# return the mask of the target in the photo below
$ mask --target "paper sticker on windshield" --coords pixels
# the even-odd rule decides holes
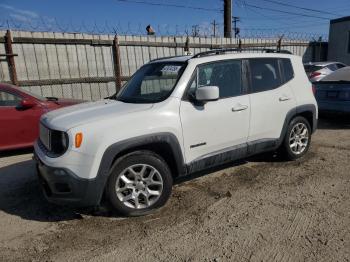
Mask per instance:
[[[163,67],[161,71],[162,71],[163,74],[177,74],[181,67],[182,66],[167,65]]]

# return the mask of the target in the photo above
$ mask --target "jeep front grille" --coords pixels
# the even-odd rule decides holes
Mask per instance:
[[[40,124],[40,131],[39,140],[41,144],[45,149],[46,153],[51,157],[57,157],[61,155],[67,150],[68,146],[68,136],[66,132],[50,129],[46,127],[46,126],[41,123]]]

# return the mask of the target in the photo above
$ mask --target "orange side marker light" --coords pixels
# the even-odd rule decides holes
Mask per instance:
[[[80,131],[79,133],[76,133],[75,138],[75,147],[78,148],[81,146],[83,139],[83,135]]]

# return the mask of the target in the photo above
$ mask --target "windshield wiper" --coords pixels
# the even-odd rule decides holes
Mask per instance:
[[[58,98],[56,97],[44,97],[49,101],[58,101]]]
[[[160,98],[153,98],[137,97],[129,97],[125,98],[121,97],[116,97],[116,100],[119,101],[127,103],[155,103],[162,99]]]
[[[116,96],[114,95],[106,97],[104,99],[116,100]]]

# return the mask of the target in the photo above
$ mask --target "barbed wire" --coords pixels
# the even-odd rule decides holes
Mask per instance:
[[[122,22],[112,23],[106,20],[102,23],[98,23],[95,21],[90,22],[82,21],[79,23],[73,22],[73,20],[69,20],[68,22],[59,21],[55,18],[49,18],[41,17],[35,20],[19,21],[9,17],[6,19],[0,19],[0,30],[4,30],[8,29],[20,31],[50,32],[71,33],[106,34],[131,35],[143,36],[147,35],[146,26],[148,26],[141,23],[120,23]],[[215,32],[213,24],[209,24],[191,25],[158,24],[158,25],[151,24],[155,32],[155,36],[183,36],[206,37],[223,37],[223,23],[216,23]],[[327,41],[329,35],[317,33],[293,32],[275,28],[249,28],[241,27],[239,34],[232,33],[238,38],[253,38],[278,39],[283,36],[283,39],[311,41]]]

